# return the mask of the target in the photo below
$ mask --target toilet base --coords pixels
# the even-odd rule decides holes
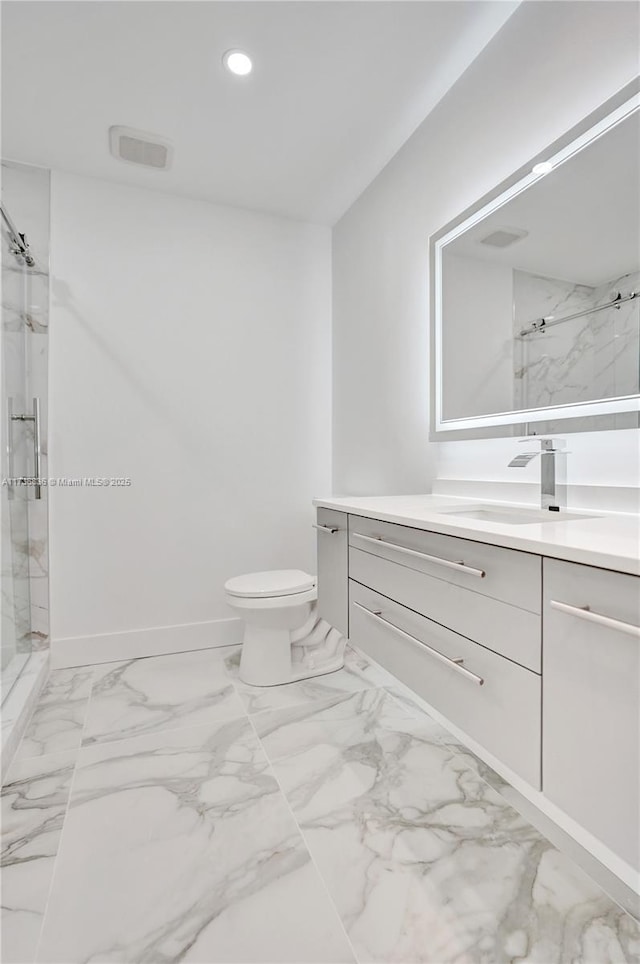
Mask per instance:
[[[345,638],[324,620],[317,618],[314,604],[310,617],[301,628],[294,630],[268,627],[246,622],[239,671],[239,680],[250,685],[262,687],[280,685],[339,671],[344,665]]]

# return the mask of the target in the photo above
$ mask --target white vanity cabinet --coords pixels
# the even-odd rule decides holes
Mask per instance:
[[[318,507],[318,524],[336,531],[318,533],[321,612],[343,631],[353,643],[418,693],[453,732],[527,798],[625,880],[634,879],[640,869],[640,586],[637,519],[622,516],[574,518],[543,525],[497,525],[493,532],[485,521],[452,523],[440,497],[341,498]]]
[[[535,787],[540,788],[541,639],[540,626],[541,586],[541,561],[539,556],[353,515],[349,516],[349,566],[350,632],[352,641],[406,683],[460,729]]]
[[[640,577],[549,559],[545,559],[543,571],[544,594],[543,701],[543,789],[545,796],[634,868],[640,869]]]
[[[349,574],[351,579],[368,586],[443,625],[539,674],[541,670],[541,561],[539,556],[436,533],[351,515],[349,525]]]
[[[439,712],[535,788],[540,788],[540,720],[541,686],[540,676],[495,653],[483,646],[352,580],[350,584],[350,621],[352,641],[409,686]]]
[[[345,636],[349,636],[348,615],[348,514],[325,508],[318,508],[316,521],[317,541],[318,614]]]

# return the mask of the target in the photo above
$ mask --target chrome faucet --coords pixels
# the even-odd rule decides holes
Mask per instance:
[[[517,456],[508,463],[509,467],[525,467],[535,458],[540,456],[541,464],[541,508],[556,511],[560,509],[559,487],[557,480],[557,469],[556,454],[564,454],[561,449],[554,446],[554,440],[550,438],[535,437],[531,439],[520,439],[521,442],[539,441],[541,445],[540,451],[526,452]]]

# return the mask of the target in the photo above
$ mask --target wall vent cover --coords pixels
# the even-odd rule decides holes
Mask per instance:
[[[120,126],[112,126],[109,130],[110,149],[113,156],[120,160],[158,170],[165,170],[169,168],[172,160],[173,148],[169,142],[151,133]]]
[[[528,235],[528,231],[514,228],[498,228],[485,237],[480,240],[481,245],[482,244],[499,248],[504,248],[522,239]]]

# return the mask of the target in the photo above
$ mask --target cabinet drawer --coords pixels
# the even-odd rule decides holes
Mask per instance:
[[[349,529],[349,542],[351,547],[373,554],[429,575],[435,578],[534,613],[541,612],[541,558],[535,555],[395,524],[383,522],[351,515]]]
[[[543,572],[544,594],[544,751],[543,790],[550,799],[634,868],[640,869],[640,585],[639,577],[596,569],[582,565],[545,559]]]
[[[349,551],[349,573],[351,578],[427,617],[538,673],[541,673],[541,631],[539,615],[440,578],[377,554],[363,551],[352,546]]]
[[[316,524],[317,534],[317,557],[318,615],[348,638],[348,517],[346,513],[318,507]]]
[[[541,682],[539,676],[414,612],[355,582],[350,581],[350,625],[352,641],[409,686],[449,720],[534,787],[540,788],[540,762]]]

